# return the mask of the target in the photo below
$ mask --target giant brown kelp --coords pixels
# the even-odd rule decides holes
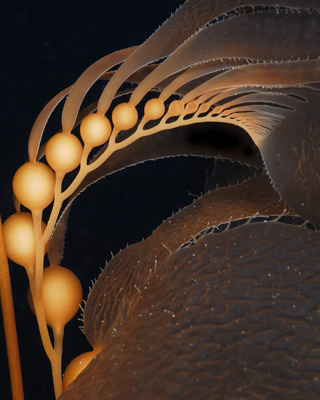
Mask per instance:
[[[40,327],[44,336],[43,312],[39,293],[42,277],[42,254],[64,199],[77,194],[81,188],[116,170],[145,160],[176,155],[200,155],[231,158],[248,164],[259,165],[259,159],[238,148],[223,155],[207,133],[204,137],[180,127],[191,124],[221,122],[237,125],[246,130],[261,153],[264,166],[276,190],[293,211],[319,225],[319,212],[316,206],[319,195],[319,125],[318,121],[319,45],[319,16],[315,2],[290,2],[247,5],[242,2],[187,1],[151,38],[138,48],[127,49],[101,59],[87,70],[73,86],[63,91],[46,106],[34,125],[29,142],[29,162],[15,175],[14,190],[18,199],[32,211],[36,235],[35,282],[30,258],[26,263]],[[263,279],[254,282],[253,298],[249,289],[245,289],[246,277],[233,278],[230,262],[237,267],[253,263],[249,249],[255,246],[255,269],[265,264],[266,248],[279,254],[267,269],[267,277],[279,268],[292,268],[292,263],[311,265],[317,270],[317,233],[310,233],[303,227],[290,228],[281,222],[248,225],[256,215],[268,216],[288,213],[284,204],[268,205],[271,188],[256,179],[247,184],[254,186],[270,209],[253,198],[243,202],[243,208],[238,216],[233,205],[226,209],[209,196],[204,198],[200,226],[191,221],[198,216],[190,212],[180,220],[180,224],[195,227],[185,237],[183,229],[175,227],[174,234],[175,248],[167,244],[155,234],[151,237],[166,248],[167,256],[146,241],[143,249],[133,249],[135,256],[127,257],[124,250],[109,263],[91,292],[84,313],[84,330],[93,347],[103,351],[75,383],[74,396],[79,397],[78,386],[83,396],[96,392],[120,398],[136,391],[138,395],[156,397],[147,382],[155,388],[163,387],[160,396],[208,397],[209,393],[219,398],[241,392],[241,396],[275,396],[274,392],[281,391],[281,396],[315,396],[318,372],[309,373],[317,363],[305,345],[290,366],[279,367],[283,373],[270,373],[275,369],[262,356],[257,362],[261,372],[250,355],[234,373],[247,378],[250,383],[237,384],[227,392],[228,379],[217,380],[215,369],[220,352],[213,352],[213,344],[224,349],[218,338],[208,341],[207,328],[211,336],[216,336],[214,319],[220,314],[206,314],[209,306],[221,299],[209,287],[217,287],[215,271],[210,260],[219,255],[222,246],[224,264],[228,274],[227,282],[243,283],[243,296],[258,302],[265,290],[274,299],[283,296],[280,283]],[[55,135],[46,145],[46,157],[49,164],[56,172],[55,194],[49,186],[43,197],[20,189],[25,180],[25,171],[33,177],[35,169],[44,169],[51,180],[53,176],[45,164],[36,162],[43,127],[55,106],[70,91],[62,112],[62,134]],[[61,216],[50,243],[48,253],[51,264],[60,264],[63,235],[68,212]],[[83,98],[90,86],[101,77],[110,80],[97,103],[77,116]],[[126,89],[130,99],[114,108],[112,114],[113,132],[104,115],[124,80],[137,83],[136,87]],[[278,325],[280,338],[291,344],[286,350],[290,357],[296,347],[300,347],[300,335],[284,315],[283,326],[294,336],[291,342]],[[250,324],[240,332],[247,335],[244,341],[253,347],[257,337],[264,337],[268,345],[270,324],[256,330]],[[170,279],[175,290],[166,295],[157,294],[157,283],[171,276],[164,265],[172,265],[177,272]],[[46,233],[41,238],[40,211],[55,197]],[[98,113],[85,118],[80,127],[81,136],[85,144],[84,151],[70,132],[75,123],[96,108]],[[75,168],[82,158],[79,174],[65,191],[61,191],[60,185],[65,173]],[[74,160],[61,158],[59,140],[67,147],[71,139],[77,143]],[[160,342],[158,347],[146,344],[146,351],[142,351],[139,337],[132,341],[137,328],[148,344],[144,329]],[[97,141],[85,125],[101,119],[104,125],[102,142]],[[258,325],[266,310],[278,320],[278,302],[271,300],[274,310],[268,304],[255,318],[253,305],[250,315]],[[220,222],[208,217],[213,204],[221,222],[228,222],[226,232],[216,234],[212,227]],[[229,329],[237,329],[238,319],[223,311]],[[140,368],[146,355],[155,360],[155,365],[147,371]],[[87,157],[92,148],[109,141],[89,163]],[[181,317],[174,325],[161,322],[162,313],[169,313],[172,318]],[[294,379],[298,373],[302,380],[290,391],[284,383]],[[154,318],[163,330],[156,335],[148,324]],[[195,353],[176,352],[178,337],[181,349],[196,346]],[[231,220],[244,218],[246,227],[233,228]],[[142,100],[145,114],[139,122],[136,107]],[[54,369],[58,368],[47,339],[46,347]],[[298,256],[285,246],[283,239],[301,250]],[[282,343],[278,336],[271,335],[270,347],[266,354],[272,354],[274,341]],[[118,71],[103,75],[105,70],[123,61]],[[145,94],[150,91],[160,92],[158,97],[144,100]],[[236,205],[239,197],[234,198],[230,187],[225,196]],[[293,367],[302,360],[308,360],[303,372]],[[154,316],[146,319],[144,328],[137,321],[146,313]],[[305,315],[311,333],[316,319]],[[187,328],[192,340],[184,342],[182,333]],[[205,268],[197,269],[204,257],[209,257]],[[191,286],[184,280],[191,272],[193,282]],[[103,373],[104,368],[110,371],[109,384]],[[315,306],[315,298],[310,297],[311,315]],[[125,390],[117,383],[117,379],[127,382]],[[289,280],[292,289],[305,293]],[[180,290],[183,294],[179,301],[173,301]],[[201,291],[201,285],[207,281],[211,284]],[[131,367],[136,378],[127,377]],[[148,254],[153,262],[146,258],[138,254]],[[145,67],[159,59],[163,62]],[[240,315],[245,312],[239,301]],[[106,387],[102,385],[97,370],[101,375]],[[227,365],[230,361],[226,356],[222,361]],[[65,396],[72,396],[72,386]],[[238,192],[249,188],[240,185]],[[117,353],[117,342],[123,354]],[[175,351],[169,355],[174,342]],[[178,267],[185,264],[192,269]],[[188,257],[190,247],[192,264]],[[148,375],[152,369],[153,381]]]

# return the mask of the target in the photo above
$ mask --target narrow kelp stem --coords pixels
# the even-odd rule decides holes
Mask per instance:
[[[40,334],[44,349],[51,364],[53,380],[55,394],[56,400],[62,392],[62,384],[61,363],[63,332],[61,337],[60,335],[58,342],[62,342],[57,347],[61,350],[56,352],[56,342],[55,344],[55,348],[53,348],[50,338],[47,325],[42,298],[36,295],[33,298],[33,302],[38,325]]]
[[[2,315],[5,335],[11,385],[12,400],[23,400],[24,398],[22,377],[17,335],[13,301],[12,296],[11,283],[7,258],[2,231],[2,223],[0,217],[0,292]]]
[[[53,327],[54,343],[54,348],[58,361],[53,364],[52,365],[52,372],[55,394],[56,398],[58,398],[62,392],[62,379],[61,362],[63,347],[64,327],[62,326],[58,326],[60,327]]]
[[[56,398],[61,394],[62,390],[61,361],[61,357],[62,349],[59,353],[53,348],[49,334],[44,309],[42,297],[43,271],[44,247],[44,243],[41,239],[41,225],[42,211],[32,212],[36,242],[36,253],[34,281],[34,290],[32,293],[34,308],[36,316],[40,334],[44,349],[49,359],[51,364],[55,394]],[[62,348],[62,344],[58,347]],[[63,334],[61,340],[62,342]],[[32,288],[31,283],[30,286]]]
[[[64,199],[61,196],[61,186],[64,175],[60,174],[56,174],[56,178],[54,192],[54,201],[48,222],[46,228],[44,232],[39,240],[39,246],[44,249],[46,245],[46,244],[49,240],[57,220],[62,204]]]
[[[58,216],[59,206],[56,206],[56,202],[60,204],[75,192],[87,174],[98,168],[100,166],[115,152],[128,146],[139,139],[143,137],[149,136],[164,130],[171,129],[182,126],[190,125],[190,120],[184,120],[183,118],[185,115],[186,111],[183,112],[176,121],[170,123],[166,122],[170,115],[167,113],[155,127],[147,129],[143,129],[143,125],[148,121],[143,119],[135,133],[131,135],[126,139],[118,143],[115,141],[119,130],[115,128],[113,130],[106,149],[98,158],[89,164],[88,165],[85,161],[87,154],[82,159],[80,170],[68,188],[58,196],[55,198],[55,202],[53,208],[56,212],[52,212],[50,219],[53,217],[47,226],[48,233],[54,229],[54,224]],[[218,116],[212,117],[210,113],[208,116],[194,119],[192,121],[193,123],[214,122],[231,122],[226,118],[223,119]],[[239,121],[232,120],[232,125],[237,125],[245,130],[247,127]]]
[[[42,211],[37,210],[32,212],[33,224],[34,228],[35,246],[35,260],[34,283],[34,291],[33,295],[38,296],[36,297],[41,297],[42,284],[43,272],[43,265],[44,249],[40,242],[41,234],[42,234],[41,229]]]

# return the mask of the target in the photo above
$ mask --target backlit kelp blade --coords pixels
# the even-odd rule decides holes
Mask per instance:
[[[87,175],[79,187],[70,198],[68,203],[56,226],[51,239],[48,255],[52,263],[58,263],[62,260],[63,252],[64,234],[66,229],[70,210],[75,199],[85,188],[104,177],[123,169],[146,161],[179,156],[195,156],[208,157],[231,160],[235,162],[249,166],[257,173],[263,164],[258,149],[242,129],[230,129],[230,125],[226,124],[219,124],[214,125],[210,124],[201,123],[194,125],[190,125],[160,132],[134,142],[131,146],[122,148],[114,154],[102,165]]]
[[[265,140],[268,136],[267,170],[275,186],[283,198],[292,205],[293,197],[288,191],[281,189],[281,183],[277,184],[277,175],[271,172],[276,156],[270,157],[270,144],[273,136],[272,131],[283,132],[282,125],[289,119],[293,127],[295,118],[301,121],[300,112],[309,115],[309,110],[318,104],[316,91],[310,88],[309,100],[305,99],[306,91],[296,87],[319,82],[319,42],[316,36],[320,25],[318,12],[309,10],[315,5],[311,2],[304,5],[304,9],[296,9],[297,3],[291,2],[282,5],[292,8],[278,8],[267,10],[244,8],[235,16],[231,13],[224,19],[204,28],[196,33],[176,50],[172,49],[172,44],[166,43],[166,50],[175,50],[161,63],[144,74],[136,82],[140,84],[133,91],[130,101],[138,102],[146,91],[159,87],[161,91],[160,98],[167,99],[171,93],[177,92],[183,96],[183,104],[193,100],[197,105],[193,111],[183,113],[189,117],[187,122],[183,116],[174,125],[168,121],[170,112],[164,122],[151,129],[144,129],[143,125],[135,130],[140,132],[138,144],[133,144],[128,161],[118,153],[127,149],[122,147],[100,167],[101,162],[97,162],[95,170],[89,174],[79,188],[80,190],[113,170],[111,166],[113,157],[121,165],[147,160],[175,154],[192,154],[192,150],[187,151],[163,135],[160,147],[152,137],[145,145],[139,144],[147,136],[176,126],[208,121],[224,122],[239,125],[249,133],[264,155]],[[98,111],[105,107],[116,81],[123,77],[123,71],[131,68],[125,79],[135,70],[138,55],[144,54],[138,67],[143,69],[144,63],[152,61],[151,54],[146,54],[152,43],[160,42],[152,51],[159,51],[159,59],[165,55],[161,50],[163,36],[177,27],[171,22],[180,15],[189,15],[191,3],[187,1],[183,7],[141,46],[131,53],[116,73],[112,74],[110,83],[106,87],[97,104]],[[77,81],[65,105],[62,120],[64,124],[71,125],[65,121],[79,109],[80,103],[73,100],[78,90]],[[304,216],[318,222],[317,212],[309,201],[300,200],[293,205]],[[159,154],[145,152],[142,158],[135,149],[138,146],[156,148]],[[220,15],[207,10],[208,15],[198,21],[211,20]],[[278,154],[281,147],[279,142],[272,153]],[[283,164],[290,162],[282,155]],[[317,174],[313,174],[314,180],[318,183]],[[237,5],[233,3],[233,8],[223,12],[234,10]],[[315,165],[311,168],[316,171],[319,166]],[[211,1],[212,10],[217,6]],[[184,140],[184,147],[188,146],[188,141]],[[227,7],[225,2],[218,7]],[[163,85],[167,78],[169,85]],[[128,137],[122,133],[122,140]],[[288,91],[287,86],[295,86]],[[317,113],[313,113],[313,118],[317,118]],[[267,93],[273,88],[273,94]],[[207,155],[207,151],[203,150],[203,155]],[[301,100],[306,102],[302,107]],[[174,149],[168,152],[167,147]],[[315,183],[314,188],[320,187]]]

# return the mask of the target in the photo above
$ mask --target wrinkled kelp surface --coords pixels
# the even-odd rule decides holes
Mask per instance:
[[[132,312],[87,369],[64,394],[61,398],[114,398],[118,399],[133,398],[159,399],[164,398],[207,398],[218,399],[229,398],[316,399],[319,391],[319,315],[318,311],[319,289],[319,234],[300,227],[271,222],[245,225],[222,233],[206,235],[194,244],[186,247],[167,257],[165,262],[158,263],[156,270],[142,288],[136,288],[137,304]],[[122,257],[122,279],[127,276],[129,259]],[[92,300],[99,314],[99,301],[103,302],[103,297]],[[123,304],[126,300],[119,290],[117,299]],[[97,284],[101,285],[105,281],[100,278]]]

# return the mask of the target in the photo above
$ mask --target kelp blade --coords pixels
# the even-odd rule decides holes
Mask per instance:
[[[61,399],[109,398],[122,399],[128,398],[163,399],[185,398],[190,399],[208,398],[212,399],[235,398],[253,399],[258,397],[279,400],[317,399],[320,388],[320,375],[319,356],[320,334],[318,309],[320,284],[319,233],[295,226],[272,222],[247,224],[231,230],[205,236],[195,244],[184,248],[171,255],[141,292],[137,306],[103,350],[62,396]]]

